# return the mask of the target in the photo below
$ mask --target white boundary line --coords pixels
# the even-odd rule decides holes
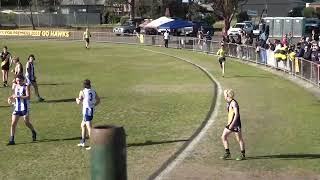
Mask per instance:
[[[207,123],[197,136],[193,139],[187,147],[177,156],[175,160],[174,160],[169,164],[167,166],[159,175],[154,178],[156,180],[161,180],[167,177],[172,170],[176,167],[181,164],[184,159],[193,151],[195,147],[206,134],[217,118],[218,112],[219,110],[222,93],[222,88],[220,84],[213,76],[210,72],[203,67],[195,63],[194,63],[187,59],[180,57],[161,52],[147,49],[142,48],[144,49],[142,50],[148,51],[159,54],[161,54],[172,57],[184,61],[193,65],[197,67],[207,74],[212,81],[217,85],[217,96],[214,109]]]

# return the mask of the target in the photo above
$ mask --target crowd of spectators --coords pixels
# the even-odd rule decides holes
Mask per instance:
[[[284,35],[280,41],[280,39],[276,39],[272,40],[268,38],[265,42],[263,41],[259,41],[255,44],[257,48],[261,47],[265,49],[274,51],[275,53],[284,54],[295,53],[295,56],[307,60],[311,61],[315,63],[320,64],[320,48],[319,34],[315,31],[317,30],[313,30],[311,35],[301,37],[299,41],[294,43],[294,39],[291,33],[287,34]],[[286,60],[285,58],[281,58],[277,60]]]

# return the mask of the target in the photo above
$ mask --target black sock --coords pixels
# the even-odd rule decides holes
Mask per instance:
[[[241,153],[244,157],[245,155],[245,150],[241,150]]]
[[[225,149],[226,153],[230,154],[230,150],[229,149]]]
[[[10,140],[11,142],[14,141],[14,136],[10,136],[9,142]]]

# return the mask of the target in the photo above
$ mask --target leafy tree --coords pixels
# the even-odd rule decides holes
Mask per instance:
[[[237,18],[237,22],[241,22],[250,20],[250,18],[246,11],[244,11],[239,13],[238,13],[236,17]]]
[[[304,17],[309,18],[316,17],[316,13],[314,9],[310,7],[305,8],[303,9],[303,13],[302,13]]]
[[[112,6],[114,4],[128,4],[130,6],[131,10],[130,15],[130,19],[134,19],[135,15],[135,0],[108,0],[104,3],[108,6]]]
[[[212,7],[217,14],[222,17],[224,22],[223,35],[226,36],[227,36],[227,32],[230,27],[232,19],[237,11],[239,6],[241,6],[246,3],[247,3],[247,0],[204,0],[205,3],[212,3]]]

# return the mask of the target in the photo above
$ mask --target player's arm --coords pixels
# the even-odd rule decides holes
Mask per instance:
[[[96,92],[96,99],[95,106],[97,106],[100,102],[100,98]]]
[[[30,73],[30,66],[28,62],[26,65],[26,70],[29,75]]]
[[[9,59],[9,66],[11,67],[13,63],[13,59],[11,55],[11,54],[8,55],[9,57],[8,61]]]
[[[26,95],[24,96],[19,96],[14,94],[12,97],[15,98],[27,99],[28,101],[30,98],[30,86],[28,86],[30,85],[26,86]]]
[[[238,119],[239,114],[239,110],[237,106],[236,105],[235,101],[232,101],[230,105],[231,105],[231,108],[233,108],[234,114],[233,120],[232,121],[230,125],[229,124],[229,129],[233,129],[234,128],[234,124],[235,124],[237,117]]]
[[[79,94],[78,98],[76,98],[77,105],[78,104],[79,104],[83,101],[84,97],[83,91],[80,91]]]
[[[16,75],[19,71],[20,73],[21,67],[21,66],[18,62],[17,67],[14,71],[14,72]]]

